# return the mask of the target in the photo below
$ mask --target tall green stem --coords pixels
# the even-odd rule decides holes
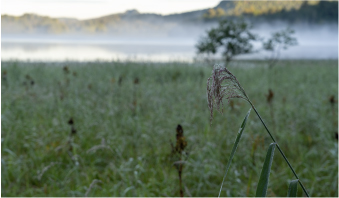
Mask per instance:
[[[283,152],[278,144],[276,145],[279,151],[288,165],[292,171],[294,175],[298,180],[298,181],[307,197],[310,197],[301,181],[294,170],[287,158]],[[268,133],[273,141],[276,143],[277,143],[276,141],[267,127],[260,115],[257,111],[253,104],[248,100],[252,107],[255,112],[261,121],[265,128]]]

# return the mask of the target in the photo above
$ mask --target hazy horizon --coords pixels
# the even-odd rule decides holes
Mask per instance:
[[[123,13],[126,11],[135,9],[142,13],[152,13],[164,15],[180,13],[204,9],[214,7],[222,0],[212,0],[208,1],[200,0],[148,0],[144,1],[132,0],[119,1],[115,0],[110,1],[108,0],[71,0],[69,1],[53,0],[4,0],[2,2],[1,14],[5,14],[17,16],[20,16],[26,13],[29,13],[57,18],[75,18],[81,20],[91,19],[118,13]]]
[[[74,20],[62,19],[55,20],[41,17],[29,16],[21,18],[2,17],[1,43],[2,49],[1,60],[10,60],[14,59],[21,60],[40,60],[47,61],[56,60],[60,61],[73,59],[80,61],[102,59],[100,60],[128,59],[158,61],[180,60],[191,61],[197,56],[195,46],[201,37],[206,35],[206,31],[218,25],[218,18],[211,20],[201,12],[187,13],[176,16],[141,15],[131,12],[120,16],[110,16],[105,18],[79,22]],[[308,15],[304,15],[305,10],[309,10],[308,4],[301,9],[294,22],[289,22],[282,17],[274,20],[255,18],[251,18],[254,27],[253,32],[266,39],[274,32],[290,27],[296,31],[295,36],[300,44],[280,53],[282,59],[338,59],[338,24],[333,22],[333,14],[329,18],[317,16],[323,19],[313,23],[309,22],[307,17],[299,17],[312,15],[313,11],[307,11]],[[121,4],[114,1],[101,1],[85,0],[60,1],[50,0],[45,1],[35,0],[29,0],[22,4],[17,10],[29,10],[32,5],[37,12],[40,8],[47,12],[46,6],[57,5],[52,12],[48,12],[50,17],[55,12],[63,11],[67,15],[73,5],[82,5],[77,9],[73,9],[74,14],[84,12],[90,7],[92,9],[86,13],[91,14],[98,11],[95,6],[103,6],[109,10],[108,14],[99,9],[101,16],[112,14],[118,9],[137,9],[141,12],[146,12],[132,0],[128,0],[129,4]],[[167,6],[167,11],[174,9],[177,13],[189,10],[199,10],[199,5],[191,5],[193,1],[185,0],[183,4],[175,0],[170,2],[163,0],[164,5],[173,3],[174,7]],[[20,0],[11,1],[5,0],[1,10],[3,14],[13,9],[14,3],[24,2]],[[262,59],[268,56],[262,52],[249,55],[240,56],[237,58],[247,58]],[[150,8],[149,12],[157,13],[154,9],[161,11],[165,7],[149,6],[155,0],[150,0],[142,5]],[[199,1],[204,8],[215,7],[221,1],[212,1],[207,4]],[[315,8],[316,12],[324,14],[323,5]],[[255,42],[253,47],[257,50],[262,48],[260,42]],[[221,4],[222,8],[228,9],[229,4]],[[110,5],[116,4],[117,9],[110,9]],[[71,6],[62,9],[66,4]],[[215,57],[221,57],[219,52]]]
[[[2,35],[2,47],[1,60],[13,60],[50,61],[63,61],[67,60],[84,61],[103,60],[101,61],[122,60],[149,61],[193,61],[196,57],[197,59],[195,45],[200,38],[204,35],[207,27],[181,27],[183,31],[177,31],[176,36],[165,35],[156,37],[148,34],[149,37],[133,36],[80,36],[72,35],[54,36],[50,35],[30,36],[10,36]],[[295,31],[295,36],[298,41],[298,45],[285,50],[281,51],[281,59],[338,59],[338,25],[311,25],[313,26],[305,25],[291,26]],[[252,31],[264,38],[268,38],[271,33],[287,27],[289,24],[277,23],[276,25],[266,24],[257,25]],[[237,56],[241,59],[263,59],[269,55],[265,52]],[[260,49],[262,45],[258,42],[254,44],[255,49]],[[221,58],[220,53],[213,56],[216,58]],[[194,34],[186,34],[186,32],[194,32]]]

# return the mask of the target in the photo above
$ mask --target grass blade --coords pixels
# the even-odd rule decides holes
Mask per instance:
[[[298,179],[296,180],[291,181],[289,187],[288,191],[288,195],[286,196],[291,197],[297,197],[297,188],[299,180]]]
[[[257,188],[256,193],[256,197],[266,197],[267,190],[268,186],[270,172],[273,160],[275,147],[276,147],[276,143],[271,143],[268,150],[263,167],[261,173]]]
[[[226,167],[226,171],[223,179],[219,193],[219,197],[218,195],[219,198],[222,190],[222,189],[224,181],[226,177],[228,171],[231,164],[231,162],[235,153],[236,150],[241,137],[242,133],[243,132],[246,125],[247,120],[249,115],[252,108],[250,108],[245,117],[238,132],[235,142],[232,149],[231,154]]]

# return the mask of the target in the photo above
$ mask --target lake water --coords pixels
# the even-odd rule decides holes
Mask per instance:
[[[10,60],[15,59],[19,60],[50,61],[62,61],[66,60],[83,61],[104,60],[102,61],[119,60],[127,60],[136,61],[140,60],[151,61],[169,61],[174,60],[187,61],[191,60],[195,53],[194,44],[193,40],[177,39],[163,39],[159,40],[145,39],[134,39],[122,38],[118,39],[114,38],[108,39],[97,39],[89,38],[85,39],[81,38],[53,38],[49,37],[41,38],[28,38],[8,37],[6,38],[2,38],[1,45],[2,49],[1,56],[1,60]]]
[[[3,35],[1,39],[1,60],[40,61],[94,61],[98,60],[105,61],[119,60],[140,61],[158,61],[162,62],[171,61],[192,61],[196,56],[195,44],[199,38],[102,38],[89,37],[51,36],[44,36],[36,37]],[[307,34],[297,34],[298,45],[281,52],[281,59],[338,59],[338,35],[329,33],[319,36],[319,33],[311,32]],[[262,59],[270,55],[262,52],[248,55],[239,56],[238,59]],[[256,43],[255,48],[259,49],[260,45]],[[215,56],[220,58],[220,55]]]

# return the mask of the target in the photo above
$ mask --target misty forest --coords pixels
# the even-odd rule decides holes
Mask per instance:
[[[169,14],[149,13],[139,11],[137,6],[124,12],[88,19],[49,16],[28,12],[18,16],[2,11],[1,20],[1,196],[12,197],[180,197],[338,197],[338,1],[221,1],[213,7]]]

